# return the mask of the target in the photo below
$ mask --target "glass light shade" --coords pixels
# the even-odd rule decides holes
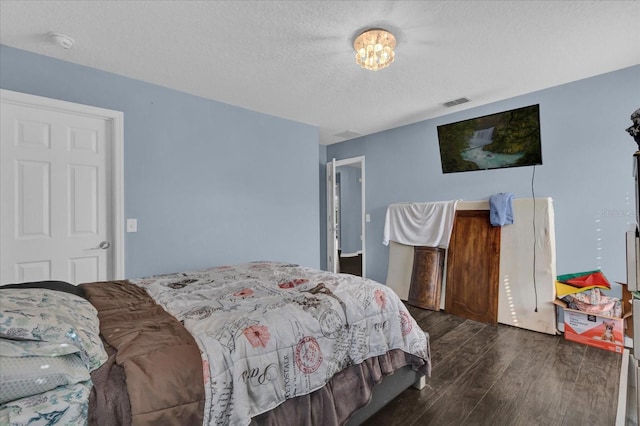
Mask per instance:
[[[363,68],[375,71],[389,66],[394,60],[394,49],[396,45],[396,40],[393,34],[381,29],[372,29],[364,32],[355,39],[354,44],[356,63]]]

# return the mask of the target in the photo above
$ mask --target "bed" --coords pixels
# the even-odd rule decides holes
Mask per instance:
[[[40,366],[61,360],[68,361],[56,382],[46,379],[46,386],[0,396],[0,424],[22,424],[46,420],[46,424],[71,424],[84,423],[100,425],[153,424],[173,425],[324,424],[358,423],[359,415],[368,411],[374,387],[385,376],[393,377],[400,390],[414,379],[430,375],[429,335],[421,330],[398,297],[384,285],[347,274],[334,274],[292,264],[276,262],[256,262],[138,279],[72,285],[0,288],[0,361],[5,365],[33,361]],[[0,364],[2,389],[18,389],[21,383],[42,380],[31,363],[30,377],[21,377],[15,368],[9,375]],[[372,400],[385,402],[396,394],[378,390]]]

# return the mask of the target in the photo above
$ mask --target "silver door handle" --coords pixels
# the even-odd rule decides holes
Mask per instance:
[[[108,241],[103,241],[101,242],[100,242],[98,247],[101,249],[105,250],[109,248],[110,246],[110,242]]]

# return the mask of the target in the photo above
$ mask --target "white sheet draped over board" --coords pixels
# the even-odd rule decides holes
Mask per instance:
[[[458,200],[446,201],[422,203],[403,203],[391,204],[387,209],[385,220],[383,244],[389,245],[389,241],[394,241],[404,245],[436,247],[447,248],[451,236],[456,208]]]
[[[388,271],[386,285],[392,289],[402,300],[407,300],[409,294],[413,264],[414,246],[423,246],[447,248],[451,237],[456,208],[458,200],[423,203],[403,203],[391,204],[387,209],[385,221],[383,244],[390,245]]]
[[[530,330],[551,334],[556,334],[555,308],[552,302],[555,298],[555,287],[556,265],[554,211],[552,198],[529,198],[513,200],[514,224],[501,228],[500,273],[498,304],[498,322]],[[402,300],[407,300],[412,272],[414,251],[412,246],[390,242],[389,263],[386,285],[393,289]],[[457,204],[457,210],[489,210],[489,201],[464,201]],[[538,309],[536,313],[535,304],[536,292]],[[535,268],[533,263],[535,249]]]

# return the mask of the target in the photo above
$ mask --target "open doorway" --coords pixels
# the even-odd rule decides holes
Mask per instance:
[[[327,232],[328,240],[327,265],[329,271],[345,273],[366,277],[365,232],[365,160],[362,156],[341,160],[333,160],[327,164],[327,197],[328,221]]]

